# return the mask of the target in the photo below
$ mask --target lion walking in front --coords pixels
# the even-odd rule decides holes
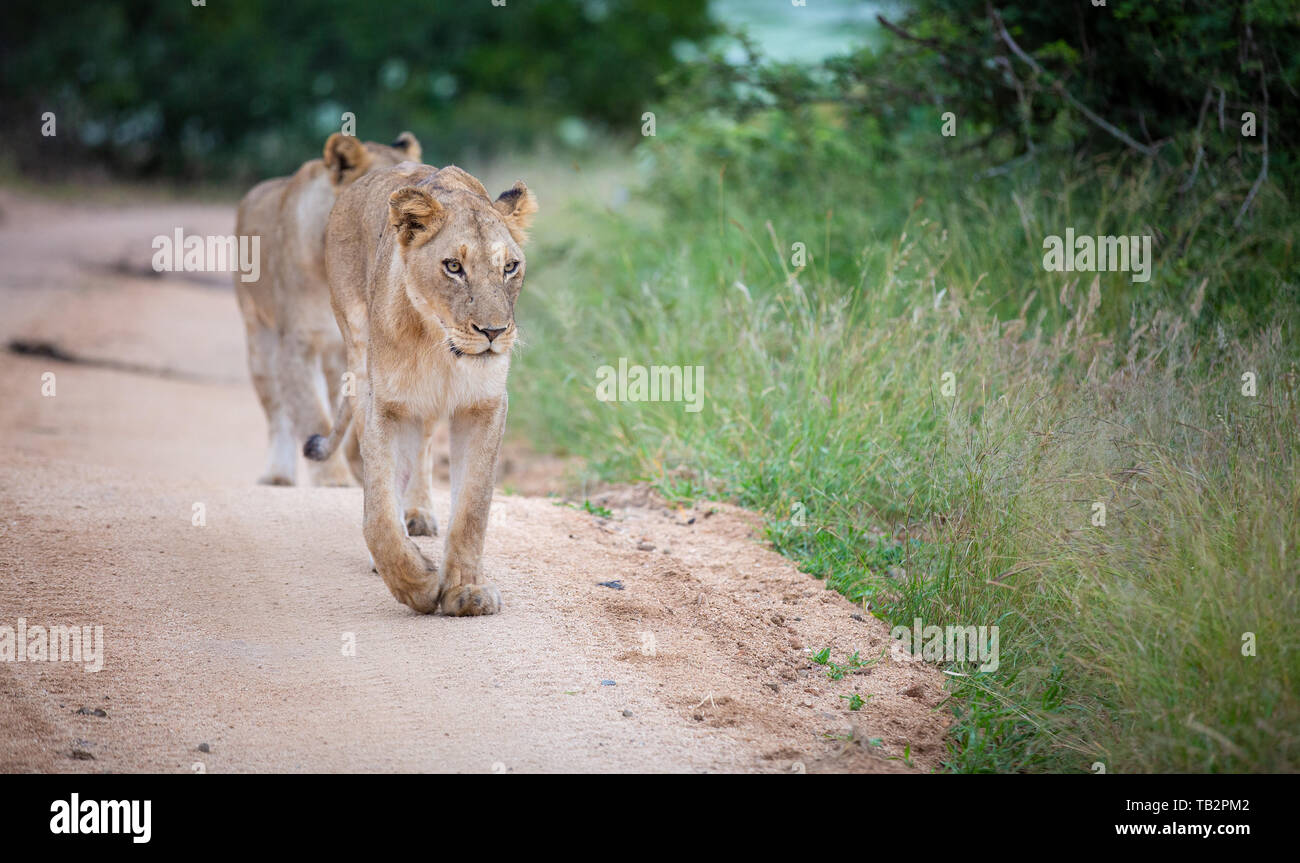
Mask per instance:
[[[347,367],[360,383],[355,398],[341,397],[331,433],[308,438],[303,453],[319,462],[330,458],[350,433],[358,437],[364,476],[364,536],[378,573],[396,598],[416,611],[464,615],[494,614],[502,608],[499,590],[485,581],[480,561],[507,411],[506,383],[516,332],[514,306],[524,281],[526,229],[538,206],[522,181],[493,200],[479,181],[455,166],[438,169],[409,162],[364,176],[340,194],[327,225],[325,266],[334,313],[343,337]],[[418,497],[420,467],[436,421],[449,419],[452,505],[441,569],[422,554],[404,529]]]

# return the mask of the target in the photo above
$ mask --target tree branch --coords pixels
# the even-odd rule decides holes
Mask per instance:
[[[989,11],[999,37],[1018,58],[1038,74],[1051,82],[1053,89],[1066,99],[1068,103],[1096,125],[1133,149],[1149,157],[1155,157],[1159,144],[1153,147],[1142,144],[1094,112],[1068,92],[1060,82],[1056,80],[1016,43],[1007,31],[998,11],[990,6]]]
[[[1196,153],[1193,167],[1188,178],[1178,189],[1179,193],[1184,193],[1188,191],[1194,186],[1204,155],[1202,132],[1204,122],[1208,108],[1212,101],[1213,95],[1213,85],[1207,87],[1200,110],[1195,135]]]
[[[1263,94],[1264,108],[1262,122],[1262,162],[1260,171],[1249,192],[1234,222],[1234,227],[1239,227],[1244,219],[1255,198],[1267,177],[1269,164],[1269,99],[1267,77],[1266,73],[1261,69],[1260,75]]]
[[[908,32],[899,26],[890,22],[881,14],[876,14],[877,21],[887,30],[905,40],[909,41],[922,45],[942,54],[941,50],[941,46],[936,40],[919,37]]]

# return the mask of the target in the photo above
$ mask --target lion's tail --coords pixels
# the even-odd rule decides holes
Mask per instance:
[[[303,453],[306,458],[317,461],[324,461],[331,457],[339,447],[351,425],[354,396],[345,391],[340,392],[333,427],[328,437],[318,434],[314,434],[308,438],[303,447]]]

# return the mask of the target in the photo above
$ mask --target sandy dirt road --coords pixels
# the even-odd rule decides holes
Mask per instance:
[[[0,626],[100,625],[104,633],[103,669],[91,674],[75,662],[0,662],[0,770],[65,772],[400,771],[618,771],[901,772],[934,769],[943,754],[942,676],[931,667],[882,659],[862,673],[831,681],[810,654],[828,646],[834,659],[879,656],[888,645],[887,627],[764,547],[746,514],[722,505],[675,511],[639,489],[610,493],[608,520],[546,498],[546,471],[531,477],[526,457],[513,457],[506,481],[537,496],[496,495],[484,567],[505,598],[503,614],[475,620],[418,615],[396,602],[369,567],[360,527],[361,490],[255,486],[264,456],[265,425],[246,373],[242,328],[227,274],[147,274],[151,239],[181,226],[187,233],[229,234],[233,208],[192,205],[66,205],[0,192],[0,339],[55,346],[67,356],[0,354]],[[419,538],[425,553],[440,558],[441,540]],[[435,502],[442,523],[449,505],[444,484]],[[41,394],[45,373],[54,373],[55,395]],[[193,525],[194,505],[202,503],[206,525]],[[857,712],[847,708],[853,692],[866,701]]]

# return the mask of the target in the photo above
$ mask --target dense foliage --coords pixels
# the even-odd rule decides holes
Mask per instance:
[[[893,54],[921,54],[925,62],[891,65],[911,70],[913,83],[954,104],[973,121],[997,128],[1019,128],[1022,146],[1052,135],[1052,127],[1067,109],[1066,92],[1143,146],[1152,147],[1193,129],[1203,121],[1202,104],[1209,102],[1218,131],[1240,129],[1242,111],[1271,115],[1270,136],[1277,151],[1287,155],[1297,142],[1300,108],[1300,15],[1288,0],[1112,0],[1099,7],[1089,0],[1054,3],[990,3],[985,0],[920,0],[896,32],[903,35]],[[1085,141],[1099,146],[1116,144],[1096,123],[1082,122],[1075,107],[1067,132],[1086,132]],[[1017,54],[1016,47],[1032,58],[1034,64]]]
[[[1195,142],[1258,168],[1266,115],[1272,163],[1288,175],[1300,131],[1300,14],[1289,0],[1112,0],[1100,7],[1087,0],[1054,3],[1010,2],[992,5],[985,0],[916,0],[903,11],[879,16],[890,35],[881,50],[865,49],[855,55],[832,59],[821,68],[723,62],[682,71],[681,89],[716,106],[747,113],[769,107],[790,111],[810,103],[837,104],[858,121],[870,118],[879,129],[897,135],[922,120],[927,130],[937,129],[936,112],[953,111],[965,142],[1005,143],[1010,153],[1032,152],[1045,146],[1074,151],[1128,148],[1142,153],[1161,152],[1201,130]],[[1242,136],[1244,112],[1256,114],[1255,135]],[[1175,145],[1167,158],[1182,159],[1186,152]]]
[[[407,127],[419,134],[429,154],[520,143],[566,119],[635,131],[645,101],[656,92],[656,76],[672,65],[676,41],[700,39],[712,31],[704,5],[686,0],[528,0],[506,4],[430,2],[422,0],[287,2],[215,0],[197,8],[186,0],[126,0],[86,3],[17,0],[6,5],[0,50],[7,143],[26,172],[95,160],[123,175],[211,176],[242,165],[261,175],[296,164],[341,125],[342,112],[354,112],[359,136],[386,140]],[[40,116],[50,110],[58,119],[58,137],[42,138]]]
[[[1300,174],[1294,154],[1300,122],[1300,17],[1284,3],[1112,2],[1102,8],[1083,0],[1060,4],[920,1],[907,12],[882,15],[888,35],[881,45],[811,66],[766,63],[742,37],[751,58],[744,63],[721,51],[672,72],[658,138],[647,147],[659,162],[653,192],[669,206],[686,206],[725,169],[730,204],[765,209],[777,223],[833,213],[824,228],[832,245],[860,243],[883,185],[901,170],[912,178],[912,199],[939,197],[949,207],[970,190],[1002,177],[1019,176],[1056,201],[1056,219],[1004,262],[1023,262],[1024,286],[1044,276],[1033,255],[1044,234],[1061,234],[1067,225],[1096,234],[1152,234],[1160,267],[1160,277],[1140,284],[1102,274],[1114,326],[1127,321],[1133,301],[1182,300],[1192,286],[1209,276],[1207,306],[1246,315],[1266,309],[1278,291],[1296,293],[1292,281],[1276,277],[1294,262],[1289,212]],[[860,261],[848,255],[821,261],[837,278],[852,280]],[[1015,314],[1023,292],[1012,291],[995,311]],[[1233,267],[1247,251],[1268,269]],[[1143,196],[1124,196],[1119,183],[1141,181]],[[1048,303],[1050,313],[1061,321],[1065,310]],[[1013,207],[1004,217],[1025,220]]]

